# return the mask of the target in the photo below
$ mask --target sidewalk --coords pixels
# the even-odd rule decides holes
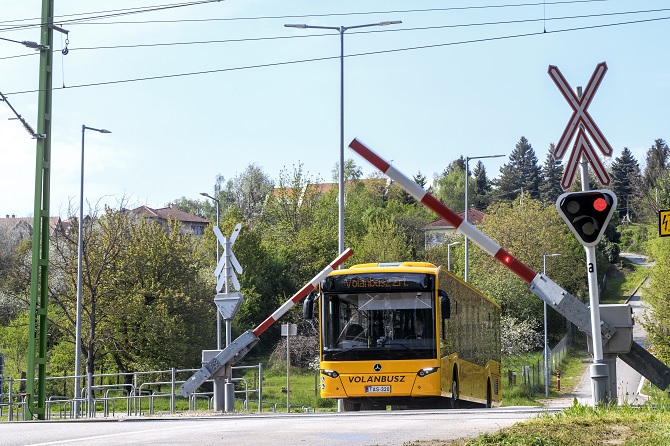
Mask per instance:
[[[539,400],[542,405],[549,409],[565,409],[573,405],[575,398],[579,404],[586,405],[592,405],[592,397],[590,373],[587,367],[579,382],[571,393],[562,395],[556,398],[543,399]]]

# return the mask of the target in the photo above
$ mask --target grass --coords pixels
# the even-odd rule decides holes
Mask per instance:
[[[562,412],[554,415],[546,415],[505,428],[494,434],[484,434],[473,439],[460,441],[452,444],[467,446],[502,445],[557,446],[576,446],[600,444],[654,446],[670,443],[670,407],[666,400],[663,405],[649,404],[638,408],[627,405],[619,407],[607,406],[594,408],[577,404]]]
[[[542,363],[543,357],[542,352],[534,352],[517,356],[503,358],[503,406],[536,406],[541,404],[541,400],[545,398],[544,379],[536,379],[535,385],[524,385],[521,376],[522,365],[533,365],[537,366],[538,362]],[[552,372],[549,390],[550,398],[555,398],[571,394],[579,382],[588,365],[584,361],[590,357],[584,349],[573,348],[569,352],[563,362],[559,367],[561,374],[561,390],[557,391],[557,383],[556,374]],[[517,384],[510,386],[508,382],[508,371],[517,372]],[[577,340],[577,345],[584,345],[583,337]]]
[[[644,280],[648,274],[648,268],[635,264],[625,259],[616,265],[612,265],[608,270],[607,285],[601,299],[601,303],[606,304],[613,304],[624,303]]]
[[[433,439],[428,442],[416,441],[406,444],[406,446],[448,445],[465,446],[559,446],[614,445],[656,446],[670,444],[670,402],[664,392],[661,396],[652,398],[649,402],[638,408],[631,405],[590,407],[575,403],[569,408],[557,414],[547,414],[504,428],[497,432],[482,434],[474,438],[453,441]]]
[[[291,406],[298,406],[291,410],[296,411],[305,406],[313,407],[318,410],[333,411],[337,409],[337,402],[333,399],[324,399],[319,396],[319,377],[318,372],[297,368],[291,368],[290,377],[290,402]],[[277,403],[277,410],[286,411],[286,368],[272,368],[264,372],[263,381],[263,400],[269,402]]]

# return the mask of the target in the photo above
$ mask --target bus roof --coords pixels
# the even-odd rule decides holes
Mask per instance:
[[[395,262],[391,263],[367,263],[354,265],[346,269],[332,271],[329,275],[354,274],[374,272],[399,272],[422,273],[436,274],[438,269],[436,265],[426,262]]]

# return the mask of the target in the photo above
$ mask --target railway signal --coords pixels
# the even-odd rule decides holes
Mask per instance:
[[[609,222],[616,207],[617,201],[615,194],[607,190],[590,190],[592,191],[573,192],[565,193],[559,196],[556,203],[557,210],[581,244],[588,247],[597,245],[601,238]]]

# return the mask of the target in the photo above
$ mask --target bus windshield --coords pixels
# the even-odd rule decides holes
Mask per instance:
[[[381,292],[369,291],[356,293],[324,293],[323,310],[323,350],[322,360],[430,359],[436,357],[436,346],[434,316],[433,295],[432,291],[411,291]]]

